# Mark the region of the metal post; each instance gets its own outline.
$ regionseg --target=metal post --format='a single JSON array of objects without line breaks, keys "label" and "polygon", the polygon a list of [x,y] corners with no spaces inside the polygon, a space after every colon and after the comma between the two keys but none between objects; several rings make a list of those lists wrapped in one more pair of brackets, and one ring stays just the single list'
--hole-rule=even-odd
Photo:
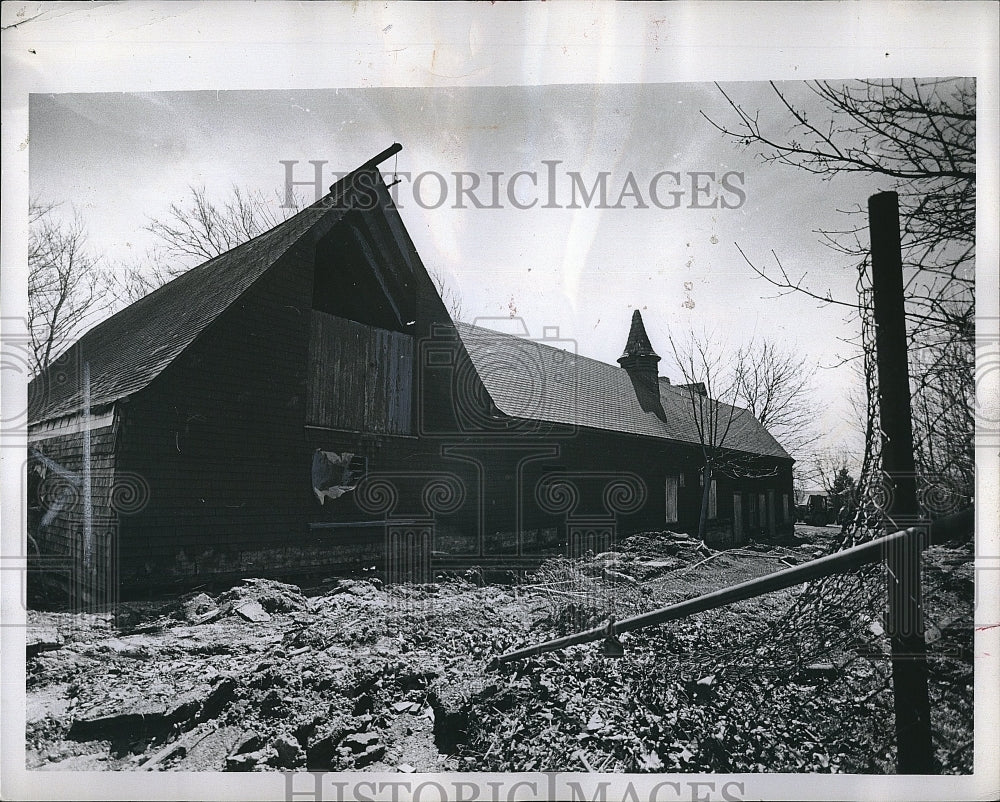
[{"label": "metal post", "polygon": [[[885,192],[869,197],[869,208],[874,318],[875,322],[883,473],[889,488],[885,524],[887,531],[917,524],[919,513],[916,491],[900,235],[897,193]],[[892,653],[892,668],[897,745],[897,769],[900,774],[936,774],[932,749],[920,577],[920,545],[901,539],[885,550],[888,579],[888,630]]]}]

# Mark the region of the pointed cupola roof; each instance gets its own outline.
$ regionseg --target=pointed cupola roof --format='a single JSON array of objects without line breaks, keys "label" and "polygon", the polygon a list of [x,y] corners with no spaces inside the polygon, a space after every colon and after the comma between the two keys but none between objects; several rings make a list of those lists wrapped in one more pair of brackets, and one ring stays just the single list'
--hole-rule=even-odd
[{"label": "pointed cupola roof", "polygon": [[653,349],[645,329],[640,311],[636,309],[633,313],[630,329],[625,348],[621,357],[617,360],[621,366],[627,370],[632,367],[647,366],[654,369],[660,358]]}]

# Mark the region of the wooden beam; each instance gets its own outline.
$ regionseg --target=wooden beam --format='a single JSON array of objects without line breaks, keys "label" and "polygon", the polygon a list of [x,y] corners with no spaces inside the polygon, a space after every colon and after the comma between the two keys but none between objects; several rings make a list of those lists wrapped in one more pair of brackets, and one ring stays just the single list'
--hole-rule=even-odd
[{"label": "wooden beam", "polygon": [[[919,520],[913,443],[904,292],[897,193],[883,192],[868,198],[872,268],[873,314],[875,325],[882,468],[890,500],[884,513],[887,532]],[[888,605],[887,628],[891,645],[897,751],[897,769],[900,774],[936,774],[931,736],[920,570],[920,544],[907,539],[886,550]]]}]

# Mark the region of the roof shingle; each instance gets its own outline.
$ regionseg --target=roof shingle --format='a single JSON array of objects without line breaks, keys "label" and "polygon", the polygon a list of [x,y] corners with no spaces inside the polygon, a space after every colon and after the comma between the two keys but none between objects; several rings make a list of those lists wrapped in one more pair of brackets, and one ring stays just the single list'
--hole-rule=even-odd
[{"label": "roof shingle", "polygon": [[146,387],[226,309],[233,303],[304,234],[332,209],[326,197],[255,238],[186,272],[90,329],[59,358],[57,366],[35,378],[29,386],[29,424],[76,413],[82,409],[82,377],[78,375],[84,362],[89,362],[91,381],[91,405],[95,407],[130,395]]},{"label": "roof shingle", "polygon": [[[464,323],[458,322],[455,327],[491,398],[501,412],[511,417],[619,432],[695,444],[700,441],[688,390],[669,384],[664,378],[659,381],[659,410],[644,409],[627,370],[538,342]],[[733,409],[734,418],[724,446],[737,451],[788,459],[789,455],[757,419],[746,410],[721,403],[723,418]]]}]

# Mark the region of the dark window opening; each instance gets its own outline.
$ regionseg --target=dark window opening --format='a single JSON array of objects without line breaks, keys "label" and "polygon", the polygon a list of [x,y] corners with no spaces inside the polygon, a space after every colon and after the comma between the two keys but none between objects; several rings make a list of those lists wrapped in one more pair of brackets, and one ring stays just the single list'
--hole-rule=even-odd
[{"label": "dark window opening", "polygon": [[315,310],[387,330],[407,333],[415,315],[412,286],[402,271],[390,262],[392,250],[374,241],[359,212],[348,213],[317,246],[315,262],[312,305]]}]

